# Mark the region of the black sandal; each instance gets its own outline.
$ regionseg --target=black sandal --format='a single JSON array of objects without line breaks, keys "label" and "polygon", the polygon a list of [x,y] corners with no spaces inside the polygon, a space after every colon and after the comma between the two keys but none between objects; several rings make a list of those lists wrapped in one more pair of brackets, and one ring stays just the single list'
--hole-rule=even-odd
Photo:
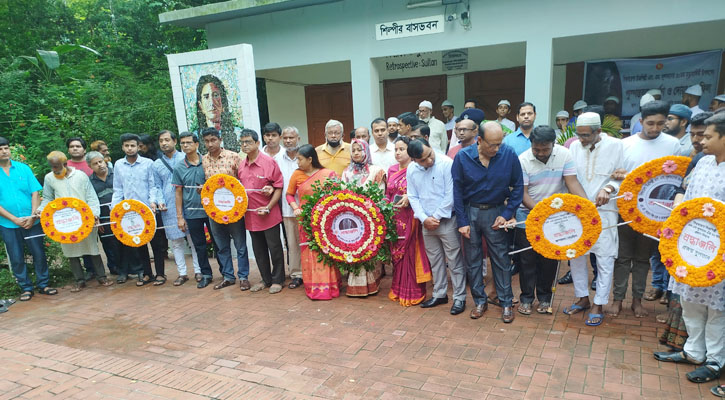
[{"label": "black sandal", "polygon": [[30,301],[34,294],[32,291],[27,291],[25,292],[24,292],[19,296],[19,300],[22,301]]},{"label": "black sandal", "polygon": [[141,287],[152,282],[151,276],[139,274],[136,284],[137,287]]},{"label": "black sandal", "polygon": [[293,278],[289,284],[288,287],[290,289],[294,289],[299,287],[303,285],[303,280],[300,278]]},{"label": "black sandal", "polygon": [[721,384],[723,385],[717,385],[711,388],[711,392],[714,396],[723,398],[724,396],[725,398],[725,384]]},{"label": "black sandal", "polygon": [[718,379],[722,371],[714,369],[719,367],[716,362],[711,361],[706,363],[700,367],[686,374],[687,379],[695,383],[703,383],[712,381]]},{"label": "black sandal", "polygon": [[683,351],[677,352],[663,352],[654,352],[654,358],[659,361],[663,362],[686,363],[696,365],[702,364],[703,363],[692,359]]},{"label": "black sandal", "polygon": [[39,289],[39,294],[48,295],[57,295],[58,293],[57,289],[48,287],[47,286]]},{"label": "black sandal", "polygon": [[154,282],[153,283],[154,286],[160,286],[166,283],[167,279],[165,275],[157,275]]}]

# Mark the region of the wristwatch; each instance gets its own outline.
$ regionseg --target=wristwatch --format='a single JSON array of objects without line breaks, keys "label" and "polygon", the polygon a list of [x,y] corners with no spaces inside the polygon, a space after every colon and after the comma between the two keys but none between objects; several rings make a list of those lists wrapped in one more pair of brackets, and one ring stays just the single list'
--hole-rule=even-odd
[{"label": "wristwatch", "polygon": [[612,187],[606,186],[602,189],[606,192],[611,195],[611,194],[613,191]]}]

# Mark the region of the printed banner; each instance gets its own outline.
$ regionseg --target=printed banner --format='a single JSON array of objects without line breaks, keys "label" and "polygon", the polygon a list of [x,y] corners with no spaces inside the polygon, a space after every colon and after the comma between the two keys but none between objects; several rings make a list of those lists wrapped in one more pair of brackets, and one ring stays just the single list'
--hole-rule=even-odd
[{"label": "printed banner", "polygon": [[406,20],[403,20],[376,24],[375,29],[376,40],[382,40],[393,39],[431,34],[444,32],[444,15],[437,15],[435,16]]},{"label": "printed banner", "polygon": [[649,89],[659,89],[662,93],[662,100],[672,104],[680,103],[685,90],[690,86],[700,84],[703,91],[699,104],[703,110],[707,110],[712,99],[716,94],[722,55],[721,49],[676,57],[644,59],[611,59],[585,63],[584,100],[589,104],[602,104],[607,97],[616,95],[620,100],[618,112],[623,116],[631,116],[639,112],[639,100]]}]

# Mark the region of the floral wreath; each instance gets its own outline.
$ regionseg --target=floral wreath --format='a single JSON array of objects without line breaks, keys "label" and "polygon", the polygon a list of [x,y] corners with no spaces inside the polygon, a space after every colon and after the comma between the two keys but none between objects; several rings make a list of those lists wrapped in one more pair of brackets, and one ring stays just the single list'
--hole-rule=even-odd
[{"label": "floral wreath", "polygon": [[[215,174],[208,179],[203,186],[201,192],[202,205],[206,213],[211,219],[220,224],[230,224],[238,221],[243,217],[247,210],[248,204],[248,197],[244,186],[235,178],[226,174]],[[232,208],[227,211],[223,211],[214,204],[214,193],[221,188],[229,190],[233,195],[235,200]]]},{"label": "floral wreath", "polygon": [[[377,261],[389,262],[390,256],[389,242],[398,240],[393,217],[394,213],[392,205],[385,200],[383,190],[376,185],[367,185],[359,186],[355,183],[346,183],[328,179],[323,184],[313,184],[313,194],[306,197],[307,202],[302,208],[301,225],[310,239],[307,246],[318,254],[318,261],[337,268],[342,272],[357,274],[363,269],[369,271],[374,270]],[[335,218],[349,212],[363,222],[361,237],[353,243],[345,243],[333,234],[333,225]]]},{"label": "floral wreath", "polygon": [[684,178],[686,170],[691,160],[689,157],[677,156],[667,156],[652,160],[641,165],[628,174],[622,182],[620,186],[619,192],[622,196],[617,201],[620,215],[624,221],[632,221],[631,226],[635,231],[655,236],[664,222],[653,220],[644,215],[638,208],[638,195],[645,183],[652,179],[662,175],[678,175]]},{"label": "floral wreath", "polygon": [[[661,258],[671,276],[677,281],[693,287],[704,287],[716,285],[725,278],[725,227],[725,203],[708,198],[696,198],[680,204],[673,210],[670,216],[663,224],[662,228],[658,233],[660,238],[659,247]],[[701,267],[696,267],[683,260],[678,249],[679,238],[686,224],[695,219],[704,219],[713,224],[720,235],[719,251],[711,262]],[[702,248],[717,245],[710,242],[706,243],[696,238],[692,238],[690,243],[695,244]]]},{"label": "floral wreath", "polygon": [[[526,234],[528,240],[536,252],[549,259],[563,260],[572,259],[585,254],[596,243],[602,230],[600,217],[594,204],[587,199],[571,194],[555,194],[540,201],[531,211],[526,220]],[[546,239],[543,230],[544,223],[552,215],[561,212],[567,212],[577,216],[580,220],[583,231],[581,236],[576,242],[566,246],[559,246]]]},{"label": "floral wreath", "polygon": [[[91,232],[95,224],[95,218],[88,204],[79,199],[68,197],[57,198],[47,204],[43,210],[40,220],[43,231],[49,238],[57,242],[68,244],[77,243],[85,239]],[[81,215],[81,226],[76,230],[72,232],[61,232],[56,229],[53,216],[57,212],[68,208],[76,210]]]},{"label": "floral wreath", "polygon": [[[156,229],[156,222],[154,214],[147,205],[137,200],[128,199],[120,202],[111,210],[110,221],[111,230],[118,240],[125,245],[131,247],[139,247],[147,244],[154,236]],[[135,212],[143,219],[145,227],[140,235],[132,235],[124,231],[122,227],[121,222],[125,214],[130,212]]]}]

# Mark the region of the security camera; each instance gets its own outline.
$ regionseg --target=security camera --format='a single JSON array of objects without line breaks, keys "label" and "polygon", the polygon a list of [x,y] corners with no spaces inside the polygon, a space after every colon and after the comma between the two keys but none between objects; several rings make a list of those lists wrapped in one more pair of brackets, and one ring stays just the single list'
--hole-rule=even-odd
[{"label": "security camera", "polygon": [[458,14],[454,13],[452,14],[447,17],[447,21],[450,22],[455,21],[453,20],[457,19],[457,15]]},{"label": "security camera", "polygon": [[469,12],[465,11],[461,13],[461,19],[464,21],[468,19],[469,17]]}]

